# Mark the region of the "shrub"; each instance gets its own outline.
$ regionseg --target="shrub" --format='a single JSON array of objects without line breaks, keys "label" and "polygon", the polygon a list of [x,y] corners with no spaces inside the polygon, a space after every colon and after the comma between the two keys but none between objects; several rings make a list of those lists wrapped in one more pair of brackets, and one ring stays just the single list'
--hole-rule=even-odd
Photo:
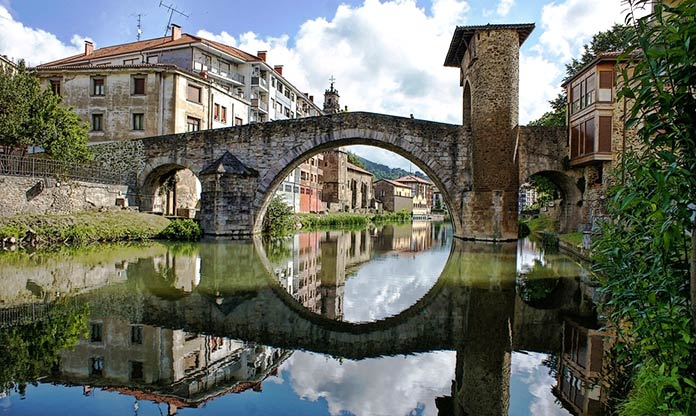
[{"label": "shrub", "polygon": [[202,236],[202,231],[198,223],[190,219],[174,219],[158,236],[163,239],[186,241],[198,241]]},{"label": "shrub", "polygon": [[291,207],[287,205],[282,197],[276,196],[270,202],[265,214],[263,222],[263,233],[273,236],[281,236],[293,231],[295,227],[293,211]]}]

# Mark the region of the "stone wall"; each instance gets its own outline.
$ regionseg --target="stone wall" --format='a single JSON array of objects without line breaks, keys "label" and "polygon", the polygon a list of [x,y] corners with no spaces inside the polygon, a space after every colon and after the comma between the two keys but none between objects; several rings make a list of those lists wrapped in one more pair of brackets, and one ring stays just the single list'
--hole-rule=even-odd
[{"label": "stone wall", "polygon": [[65,214],[85,210],[103,207],[112,207],[116,205],[116,199],[125,197],[129,187],[123,185],[101,184],[77,181],[70,181],[60,182],[50,178],[41,178],[6,176],[0,176],[0,189],[3,189],[3,199],[0,205],[0,216],[6,217],[18,214]]}]

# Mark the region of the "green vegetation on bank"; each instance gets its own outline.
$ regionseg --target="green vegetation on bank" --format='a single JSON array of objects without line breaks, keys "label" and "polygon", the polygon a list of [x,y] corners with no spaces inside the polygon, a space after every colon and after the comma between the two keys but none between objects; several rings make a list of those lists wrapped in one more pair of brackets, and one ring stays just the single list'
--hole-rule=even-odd
[{"label": "green vegetation on bank", "polygon": [[264,218],[263,229],[264,234],[274,237],[290,234],[300,229],[305,230],[312,230],[328,228],[363,228],[371,224],[380,224],[396,222],[406,222],[412,220],[410,215],[406,210],[393,213],[372,214],[350,213],[339,212],[324,214],[295,214],[280,197],[275,197],[270,203]]},{"label": "green vegetation on bank", "polygon": [[[630,389],[627,400],[618,406],[620,415],[695,415],[696,411],[696,226],[693,219],[696,197],[696,75],[694,68],[696,58],[696,2],[688,1],[672,8],[656,1],[653,16],[639,19],[630,13],[627,21],[633,32],[632,47],[625,52],[624,58],[631,60],[630,69],[622,72],[623,83],[618,96],[634,103],[627,118],[627,128],[636,128],[640,151],[625,151],[615,169],[608,210],[611,220],[604,224],[601,235],[592,250],[606,300],[602,307],[617,335],[615,350],[618,363],[613,367],[621,367],[627,372]],[[631,9],[646,5],[647,0],[629,1]]]},{"label": "green vegetation on bank", "polygon": [[203,234],[202,230],[198,223],[191,219],[174,219],[157,235],[160,238],[177,241],[196,241],[200,240]]},{"label": "green vegetation on bank", "polygon": [[9,65],[0,65],[0,147],[6,153],[21,152],[23,156],[28,147],[37,146],[43,148],[45,153],[53,159],[68,162],[82,162],[92,158],[91,152],[87,145],[88,127],[73,110],[62,105],[62,98],[52,92],[50,88],[42,89],[38,77],[34,74],[27,71],[24,62],[20,62],[16,70]]},{"label": "green vegetation on bank", "polygon": [[42,247],[55,244],[70,244],[77,245],[95,242],[102,242],[132,240],[141,240],[154,238],[168,226],[170,222],[166,217],[130,211],[121,210],[117,211],[86,211],[62,215],[35,215],[23,214],[0,219],[0,239],[13,238],[20,244]]}]

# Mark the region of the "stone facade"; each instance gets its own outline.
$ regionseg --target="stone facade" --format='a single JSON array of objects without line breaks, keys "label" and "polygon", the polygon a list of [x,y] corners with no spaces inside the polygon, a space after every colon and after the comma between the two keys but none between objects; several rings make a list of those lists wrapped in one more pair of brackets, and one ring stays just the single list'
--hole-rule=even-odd
[{"label": "stone facade", "polygon": [[[130,157],[136,161],[145,161],[143,168],[138,171],[136,192],[145,195],[152,194],[146,188],[169,167],[186,168],[197,174],[228,151],[243,164],[259,173],[256,185],[246,184],[250,190],[244,196],[248,202],[249,221],[231,228],[205,229],[208,234],[250,234],[261,230],[261,220],[272,197],[272,193],[295,167],[312,156],[333,148],[353,144],[367,144],[387,149],[409,158],[426,173],[442,191],[446,201],[452,208],[456,233],[460,231],[458,202],[471,186],[469,158],[471,139],[467,131],[458,126],[412,119],[358,112],[343,113],[330,116],[282,121],[156,137],[133,141],[107,145],[111,149],[122,144],[130,149],[141,148],[142,153]],[[213,206],[201,200],[202,215],[213,215]],[[214,183],[201,178],[203,193],[214,190]],[[109,152],[100,152],[104,163],[109,164]],[[146,206],[146,201],[141,201],[139,206]]]},{"label": "stone facade", "polygon": [[518,169],[514,159],[515,129],[518,123],[519,77],[519,47],[533,29],[534,25],[487,25],[481,26],[458,27],[455,32],[445,65],[460,68],[460,79],[463,90],[463,129],[470,129],[473,137],[472,144],[472,190],[464,195],[462,202],[462,235],[479,239],[496,240],[512,240],[517,238]]},{"label": "stone facade", "polygon": [[413,210],[413,196],[411,188],[406,185],[390,180],[381,179],[375,182],[374,185],[375,198],[382,203],[382,207],[385,211],[392,212],[396,212],[404,210],[412,214]]},{"label": "stone facade", "polygon": [[6,217],[18,214],[66,214],[79,211],[105,207],[115,207],[117,198],[126,198],[128,186],[122,185],[101,184],[78,181],[67,181],[61,182],[51,178],[41,178],[6,176],[0,176],[0,186],[3,190],[3,202],[0,206],[0,216]]}]

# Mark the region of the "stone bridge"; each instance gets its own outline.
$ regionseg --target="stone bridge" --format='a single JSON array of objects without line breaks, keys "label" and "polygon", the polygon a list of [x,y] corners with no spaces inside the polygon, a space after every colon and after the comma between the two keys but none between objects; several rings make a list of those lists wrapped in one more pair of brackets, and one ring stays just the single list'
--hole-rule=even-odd
[{"label": "stone bridge", "polygon": [[101,160],[115,167],[125,146],[131,151],[127,173],[131,174],[133,191],[141,196],[140,207],[147,209],[161,177],[177,169],[187,168],[199,176],[202,185],[201,204],[201,223],[206,233],[216,235],[250,235],[260,231],[264,214],[275,189],[290,172],[304,160],[324,150],[347,145],[370,145],[390,150],[410,160],[427,174],[439,188],[450,210],[456,236],[466,239],[497,241],[517,239],[517,202],[519,175],[515,151],[517,137],[519,89],[519,48],[534,28],[533,23],[456,27],[444,66],[459,68],[460,84],[463,89],[463,125],[451,125],[378,114],[354,113],[299,119],[149,138],[100,146],[97,150]]}]

